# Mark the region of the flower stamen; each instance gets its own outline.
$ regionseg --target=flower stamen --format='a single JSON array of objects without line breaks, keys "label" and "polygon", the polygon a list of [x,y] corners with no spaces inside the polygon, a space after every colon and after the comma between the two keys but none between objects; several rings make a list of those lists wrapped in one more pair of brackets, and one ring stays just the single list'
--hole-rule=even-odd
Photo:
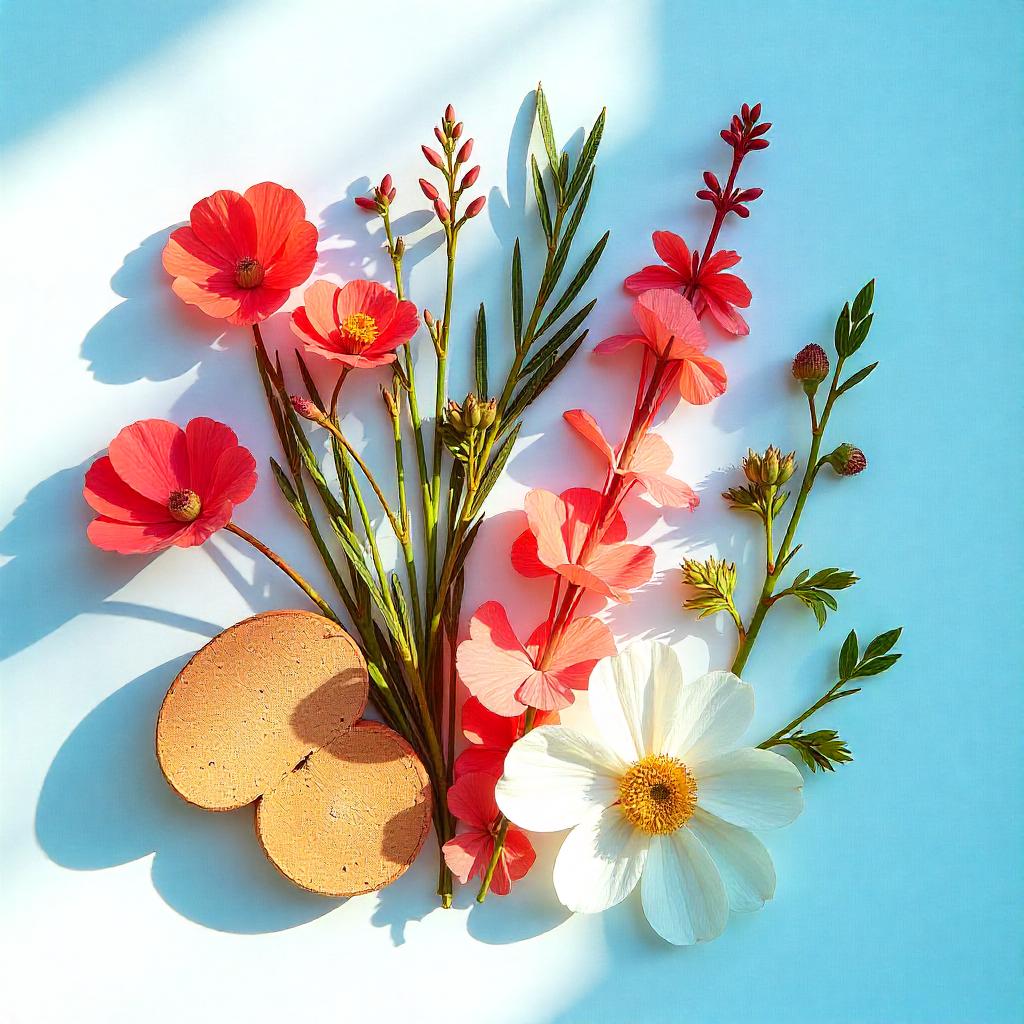
[{"label": "flower stamen", "polygon": [[247,257],[238,261],[235,268],[235,282],[240,288],[249,289],[255,288],[262,284],[265,274],[262,264],[256,259],[252,257]]},{"label": "flower stamen", "polygon": [[188,488],[172,491],[168,499],[167,507],[170,514],[175,520],[184,523],[191,523],[198,518],[202,507],[200,499],[196,493]]},{"label": "flower stamen", "polygon": [[650,835],[664,835],[674,832],[688,821],[696,809],[697,783],[683,762],[668,755],[649,755],[631,765],[622,777],[619,786],[619,805],[629,824]]},{"label": "flower stamen", "polygon": [[379,332],[376,321],[371,315],[361,312],[355,312],[346,317],[340,325],[343,332],[358,348],[366,348],[375,340]]}]

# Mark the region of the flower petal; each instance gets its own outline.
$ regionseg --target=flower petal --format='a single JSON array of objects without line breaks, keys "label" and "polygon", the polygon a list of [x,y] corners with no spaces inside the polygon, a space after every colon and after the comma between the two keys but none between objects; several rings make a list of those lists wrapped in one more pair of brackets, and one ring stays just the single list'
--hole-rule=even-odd
[{"label": "flower petal", "polygon": [[514,744],[506,758],[504,772],[495,794],[500,809],[515,824],[532,831],[556,831],[573,826],[582,820],[590,810],[608,806],[618,799],[619,779],[626,766],[615,753],[578,731],[559,725],[548,725],[536,728]]},{"label": "flower petal", "polygon": [[592,812],[568,834],[556,858],[553,874],[553,882],[559,901],[571,910],[582,913],[597,913],[616,905],[631,893],[641,878],[648,855],[649,837],[628,823],[617,806],[613,806]]},{"label": "flower petal", "polygon": [[461,713],[461,725],[463,734],[470,743],[495,747],[503,747],[507,750],[519,735],[519,731],[522,723],[521,719],[499,715],[485,708],[477,697],[470,696],[463,705]]},{"label": "flower petal", "polygon": [[647,344],[647,340],[643,335],[637,334],[621,334],[609,337],[596,345],[594,351],[597,353],[605,354],[617,352],[633,344]]},{"label": "flower petal", "polygon": [[658,265],[648,265],[641,270],[627,277],[624,282],[624,289],[631,294],[641,294],[646,291],[658,288],[681,288],[686,282],[680,273],[669,267]]},{"label": "flower petal", "polygon": [[187,225],[173,230],[162,253],[162,263],[165,269],[171,276],[187,278],[194,281],[202,282],[207,280],[214,274],[232,266],[213,250],[200,241],[191,227]]},{"label": "flower petal", "polygon": [[278,256],[268,270],[264,279],[264,285],[273,288],[291,289],[306,281],[312,272],[317,260],[318,231],[310,221],[301,221],[293,225]]},{"label": "flower petal", "polygon": [[185,433],[175,424],[165,420],[150,419],[139,421],[122,429],[109,445],[109,458],[117,475],[132,489],[147,498],[166,507],[171,491],[188,487],[188,455]]},{"label": "flower petal", "polygon": [[289,290],[269,287],[265,285],[257,288],[241,290],[238,294],[238,309],[227,316],[228,322],[235,325],[248,326],[261,322],[279,309],[289,298]]},{"label": "flower petal", "polygon": [[688,764],[701,762],[732,749],[737,745],[749,726],[754,714],[755,705],[753,688],[728,671],[713,671],[683,686],[678,693],[674,706],[672,719],[664,739],[664,752],[680,758]]},{"label": "flower petal", "polygon": [[683,283],[689,283],[692,275],[692,263],[691,254],[684,240],[678,235],[672,232],[663,230],[653,232],[652,239],[654,248],[658,256],[669,266],[675,269],[684,278]]},{"label": "flower petal", "polygon": [[731,305],[719,301],[711,295],[705,295],[704,305],[707,311],[722,330],[737,336],[745,336],[749,334],[749,327],[744,319]]},{"label": "flower petal", "polygon": [[564,534],[569,513],[565,502],[557,495],[549,491],[537,488],[530,491],[526,496],[524,504],[531,533],[536,538],[538,559],[542,564],[554,568],[562,563],[573,561]]},{"label": "flower petal", "polygon": [[173,521],[166,506],[154,502],[133,490],[118,476],[108,456],[102,456],[95,461],[86,473],[83,494],[86,501],[96,512],[105,517],[127,523],[157,523]]},{"label": "flower petal", "polygon": [[499,602],[490,601],[477,609],[470,621],[470,638],[459,644],[457,651],[457,668],[460,676],[472,695],[478,698],[485,708],[502,715],[518,715],[524,711],[524,706],[516,700],[514,695],[523,682],[535,673],[534,666],[510,624],[505,610]]},{"label": "flower petal", "polygon": [[586,563],[587,570],[606,585],[611,596],[617,601],[628,603],[631,599],[626,592],[637,588],[648,582],[653,574],[654,552],[650,546],[624,543],[599,544]]},{"label": "flower petal", "polygon": [[654,502],[663,507],[695,509],[699,504],[700,498],[690,486],[680,479],[664,473],[648,473],[640,474],[632,474],[644,488]]},{"label": "flower petal", "polygon": [[[335,342],[339,322],[336,310],[340,300],[341,289],[336,285],[321,278],[304,290],[303,297],[303,306],[299,308],[305,311],[305,321],[298,321],[297,325],[301,328],[308,323],[314,334],[319,336],[322,340]],[[297,319],[298,310],[292,315]]]},{"label": "flower petal", "polygon": [[195,204],[191,210],[190,219],[191,227],[200,241],[228,264],[232,265],[243,258],[256,256],[257,243],[256,222],[251,205],[241,194],[229,190],[221,190]]},{"label": "flower petal", "polygon": [[730,909],[740,912],[749,912],[759,909],[775,894],[776,874],[770,855],[762,842],[750,832],[726,822],[698,807],[686,827],[698,838],[710,855],[722,878],[729,901]]},{"label": "flower petal", "polygon": [[706,347],[706,341],[691,303],[676,291],[665,289],[655,289],[640,295],[633,305],[633,315],[655,352],[673,359],[680,358],[681,353],[689,349],[701,351]]},{"label": "flower petal", "polygon": [[701,405],[706,404],[725,392],[727,384],[727,376],[723,365],[717,360],[702,354],[694,353],[683,360],[680,366],[679,388],[682,395],[690,404]]},{"label": "flower petal", "polygon": [[703,286],[705,276],[709,277],[718,276],[720,272],[736,265],[741,261],[740,255],[735,250],[719,250],[710,257],[702,268],[701,282]]},{"label": "flower petal", "polygon": [[603,455],[609,465],[615,466],[616,458],[613,450],[593,416],[582,409],[573,409],[563,413],[563,417],[577,432]]},{"label": "flower petal", "polygon": [[[594,666],[601,659],[615,654],[616,646],[609,628],[601,621],[591,616],[585,616],[573,620],[566,629],[549,664],[548,672],[556,676],[561,683],[573,689],[586,689]],[[547,639],[547,627],[545,623],[529,638],[528,651],[540,649]]]},{"label": "flower petal", "polygon": [[172,291],[184,302],[196,306],[208,315],[217,318],[226,318],[237,312],[240,302],[237,291],[226,294],[209,285],[209,281],[199,282],[183,277],[176,277],[171,284]]},{"label": "flower petal", "polygon": [[257,246],[253,254],[264,267],[269,269],[280,254],[293,227],[305,218],[305,205],[295,192],[276,183],[267,181],[251,187],[243,194],[253,211],[256,226]]},{"label": "flower petal", "polygon": [[87,528],[88,539],[96,546],[104,550],[125,554],[149,553],[162,550],[173,545],[188,528],[186,524],[175,522],[149,523],[123,523],[101,515],[92,521]]},{"label": "flower petal", "polygon": [[494,839],[485,831],[471,830],[459,834],[444,844],[442,850],[446,864],[453,874],[462,884],[466,884],[473,876],[484,872],[493,852]]},{"label": "flower petal", "polygon": [[488,830],[500,813],[494,797],[496,777],[485,773],[469,773],[461,777],[447,791],[448,810],[458,819],[473,828]]},{"label": "flower petal", "polygon": [[786,758],[767,750],[752,748],[741,748],[698,763],[688,764],[697,784],[697,802],[699,807],[743,828],[762,830],[781,827],[793,821],[803,809],[802,785],[804,781],[799,770]]},{"label": "flower petal", "polygon": [[636,641],[615,655],[599,661],[590,678],[590,709],[599,733],[604,741],[628,764],[648,755],[666,752],[665,739],[671,726],[676,705],[684,686],[682,666],[678,657],[671,647],[655,641]]},{"label": "flower petal", "polygon": [[661,937],[676,945],[688,945],[713,939],[723,932],[728,920],[729,905],[724,883],[715,864],[705,848],[685,827],[671,834],[653,837],[641,886],[643,910],[650,924]]}]

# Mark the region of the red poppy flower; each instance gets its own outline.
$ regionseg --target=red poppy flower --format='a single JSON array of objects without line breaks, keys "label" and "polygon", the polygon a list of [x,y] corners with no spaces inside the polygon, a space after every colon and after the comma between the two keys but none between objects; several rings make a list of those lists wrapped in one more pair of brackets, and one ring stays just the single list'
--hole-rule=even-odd
[{"label": "red poppy flower", "polygon": [[214,317],[227,319],[229,323],[248,326],[263,321],[283,305],[293,288],[306,281],[316,262],[317,229],[305,218],[305,207],[294,191],[269,181],[250,187],[244,194],[222,189],[193,206],[189,224],[173,231],[163,253],[163,266],[174,278],[172,288],[179,297]]},{"label": "red poppy flower", "polygon": [[615,352],[632,344],[645,344],[659,357],[676,361],[680,392],[685,399],[693,404],[706,404],[726,391],[727,378],[724,367],[719,361],[703,354],[707,343],[691,305],[682,295],[667,289],[653,289],[640,295],[634,304],[632,311],[642,333],[617,335],[607,339],[596,346],[595,351],[604,353]]},{"label": "red poppy flower", "polygon": [[[456,778],[472,772],[484,772],[497,778],[502,774],[505,758],[513,743],[525,733],[525,713],[512,717],[497,714],[485,708],[477,697],[470,696],[462,707],[462,732],[471,745],[459,755],[454,766]],[[559,714],[555,711],[537,711],[533,725],[554,724],[559,723]]]},{"label": "red poppy flower", "polygon": [[325,358],[341,362],[353,368],[366,368],[380,366],[395,361],[395,351],[415,334],[418,326],[417,309],[412,302],[398,300],[394,293],[376,282],[357,280],[340,287],[321,279],[309,287],[304,294],[304,305],[293,311],[291,327],[308,350]]},{"label": "red poppy flower", "polygon": [[459,645],[457,652],[457,669],[468,690],[484,707],[498,715],[513,717],[522,714],[528,706],[547,711],[558,710],[574,703],[573,690],[586,689],[593,666],[602,658],[615,653],[615,644],[607,627],[594,617],[576,618],[567,626],[546,666],[540,667],[540,652],[545,647],[548,635],[547,623],[542,624],[533,632],[524,646],[516,635],[501,604],[491,600],[477,609],[470,621],[470,637]]},{"label": "red poppy flower", "polygon": [[525,506],[529,528],[512,543],[511,558],[513,566],[522,576],[535,577],[559,574],[572,583],[623,603],[631,602],[629,591],[649,581],[653,570],[654,553],[651,547],[625,543],[626,525],[620,513],[614,514],[603,536],[595,541],[590,535],[601,511],[603,496],[595,490],[587,488],[572,488],[559,495],[540,489],[531,490],[526,497]]},{"label": "red poppy flower", "polygon": [[201,544],[230,521],[235,506],[249,498],[258,480],[252,454],[238,443],[235,433],[222,423],[203,417],[191,420],[183,430],[171,422],[154,419],[140,421],[124,428],[109,445],[108,454],[96,460],[85,475],[84,498],[99,515],[88,526],[88,537],[95,546],[124,554],[157,552],[171,546],[188,547]]},{"label": "red poppy flower", "polygon": [[[701,317],[706,310],[724,331],[737,336],[749,334],[749,327],[736,308],[747,308],[751,301],[751,291],[737,275],[722,272],[740,263],[741,258],[735,251],[723,250],[713,254],[696,274],[696,287],[693,304],[697,317]],[[690,288],[694,283],[694,259],[681,236],[667,231],[658,231],[653,234],[654,248],[667,266],[652,265],[626,278],[625,289],[635,295],[656,288]]]},{"label": "red poppy flower", "polygon": [[643,436],[627,466],[620,463],[621,445],[613,449],[594,418],[581,408],[564,412],[564,419],[585,439],[602,453],[613,472],[622,475],[627,483],[637,483],[658,505],[695,509],[699,503],[699,498],[689,485],[666,472],[673,459],[670,447],[659,435],[648,433]]},{"label": "red poppy flower", "polygon": [[[446,863],[453,874],[463,885],[475,876],[483,877],[490,862],[499,828],[500,814],[494,795],[497,777],[484,773],[470,773],[460,777],[448,791],[448,809],[467,828],[444,845],[443,851]],[[496,895],[508,895],[513,882],[525,876],[535,861],[535,852],[526,834],[516,826],[508,825],[504,846],[497,863],[490,888]]]}]

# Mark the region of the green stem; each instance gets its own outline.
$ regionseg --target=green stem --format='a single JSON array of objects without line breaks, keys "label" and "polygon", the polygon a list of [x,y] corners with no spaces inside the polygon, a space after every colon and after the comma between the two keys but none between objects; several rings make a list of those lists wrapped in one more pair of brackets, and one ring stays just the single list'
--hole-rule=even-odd
[{"label": "green stem", "polygon": [[759,748],[766,749],[779,744],[788,735],[819,710],[836,699],[839,690],[849,682],[849,680],[840,679],[818,700],[798,716],[766,740],[759,744]]}]

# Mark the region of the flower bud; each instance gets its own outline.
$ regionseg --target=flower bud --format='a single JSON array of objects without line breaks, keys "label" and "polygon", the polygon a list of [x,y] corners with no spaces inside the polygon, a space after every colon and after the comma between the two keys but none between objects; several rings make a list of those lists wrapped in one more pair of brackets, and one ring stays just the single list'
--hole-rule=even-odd
[{"label": "flower bud", "polygon": [[426,325],[428,329],[432,329],[435,323],[435,319],[431,313],[428,309],[423,309],[423,318]]},{"label": "flower bud", "polygon": [[490,398],[487,402],[482,404],[480,408],[481,413],[480,428],[487,429],[492,426],[495,421],[497,413],[497,398]]},{"label": "flower bud", "polygon": [[454,140],[458,140],[463,133],[464,125],[461,121],[454,125],[451,132],[451,136]]},{"label": "flower bud", "polygon": [[483,196],[479,196],[472,201],[467,207],[465,216],[468,218],[476,217],[483,209],[487,199]]},{"label": "flower bud", "polygon": [[849,443],[843,443],[822,460],[828,463],[839,476],[851,476],[859,474],[867,467],[867,460],[862,450]]},{"label": "flower bud", "polygon": [[393,250],[395,259],[402,259],[406,250],[406,244],[403,237],[399,236],[395,241]]},{"label": "flower bud", "polygon": [[447,146],[447,140],[445,136],[440,127],[435,126],[433,130],[435,137],[439,143],[443,146]]},{"label": "flower bud", "polygon": [[446,107],[443,117],[444,121],[450,123],[454,123],[456,120],[456,110],[450,102]]},{"label": "flower bud", "polygon": [[433,207],[438,218],[442,223],[448,223],[450,220],[450,214],[446,205],[439,198],[434,201]]},{"label": "flower bud", "polygon": [[324,418],[323,412],[308,398],[298,395],[290,395],[290,401],[292,406],[297,415],[303,418],[316,423],[321,423]]},{"label": "flower bud", "polygon": [[479,164],[468,170],[463,177],[460,186],[461,189],[465,189],[472,186],[477,181],[481,169]]},{"label": "flower bud", "polygon": [[444,169],[444,163],[442,157],[436,151],[425,145],[421,147],[424,156],[429,163],[438,169]]},{"label": "flower bud", "polygon": [[472,155],[474,140],[470,137],[462,146],[458,152],[456,160],[458,164],[466,163]]},{"label": "flower bud", "polygon": [[357,196],[354,201],[357,206],[361,209],[368,212],[374,213],[378,213],[378,202],[372,198],[364,196]]},{"label": "flower bud", "polygon": [[432,201],[436,200],[439,196],[438,190],[425,178],[420,178],[419,182],[421,189],[428,200]]},{"label": "flower bud", "polygon": [[386,174],[382,180],[378,190],[383,194],[388,196],[392,191],[393,183],[391,174]]},{"label": "flower bud", "polygon": [[476,395],[471,392],[466,397],[462,406],[462,418],[464,423],[468,428],[473,429],[479,427],[481,420],[481,414],[480,405]]},{"label": "flower bud", "polygon": [[771,445],[763,455],[748,449],[748,455],[743,461],[744,474],[751,483],[759,487],[777,486],[785,483],[791,478],[795,469],[795,451],[784,455],[777,446]]},{"label": "flower bud", "polygon": [[460,434],[464,432],[465,428],[460,405],[452,399],[449,399],[446,406],[445,415],[447,424],[455,431]]},{"label": "flower bud", "polygon": [[795,379],[801,382],[806,393],[813,396],[822,381],[827,377],[830,367],[828,358],[823,348],[816,344],[809,344],[799,351],[792,363],[792,374]]}]

